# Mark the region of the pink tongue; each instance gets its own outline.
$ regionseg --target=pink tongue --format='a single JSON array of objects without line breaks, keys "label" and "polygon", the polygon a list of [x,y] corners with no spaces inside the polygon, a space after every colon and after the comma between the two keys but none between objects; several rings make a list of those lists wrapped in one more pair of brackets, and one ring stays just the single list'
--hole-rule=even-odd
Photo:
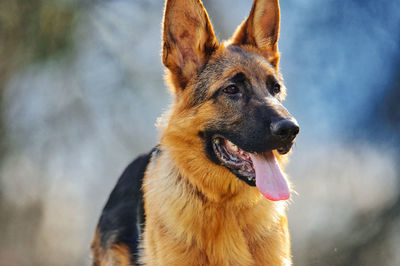
[{"label": "pink tongue", "polygon": [[275,201],[283,200],[287,200],[290,196],[289,187],[286,178],[285,178],[275,157],[272,152],[265,154],[258,155],[253,154],[249,154],[252,160],[256,175],[256,185],[259,190],[267,199]]}]

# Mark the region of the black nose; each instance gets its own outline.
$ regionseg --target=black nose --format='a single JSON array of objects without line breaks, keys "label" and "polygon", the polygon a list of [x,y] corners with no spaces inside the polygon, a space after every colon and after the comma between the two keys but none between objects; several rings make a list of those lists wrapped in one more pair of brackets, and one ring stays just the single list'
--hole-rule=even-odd
[{"label": "black nose", "polygon": [[276,122],[272,122],[270,127],[271,131],[271,133],[274,137],[278,138],[283,141],[291,141],[296,137],[299,132],[299,127],[296,121],[291,119],[283,119]]}]

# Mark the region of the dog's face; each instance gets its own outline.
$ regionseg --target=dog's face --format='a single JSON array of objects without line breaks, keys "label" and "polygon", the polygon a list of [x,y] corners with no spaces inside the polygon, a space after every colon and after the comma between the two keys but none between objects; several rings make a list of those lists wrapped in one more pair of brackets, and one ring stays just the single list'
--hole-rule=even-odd
[{"label": "dog's face", "polygon": [[281,103],[285,95],[285,88],[282,80],[277,72],[263,57],[246,51],[236,46],[228,46],[223,56],[212,58],[198,78],[202,82],[196,82],[195,94],[204,95],[194,99],[213,105],[213,118],[207,122],[200,134],[203,138],[207,153],[210,159],[216,163],[223,165],[248,184],[255,185],[255,173],[250,154],[255,152],[260,154],[276,150],[281,154],[287,153],[290,149],[299,130],[296,120],[291,116]]},{"label": "dog's face", "polygon": [[[165,137],[170,140],[169,145],[179,153],[186,165],[197,163],[203,165],[203,173],[212,172],[221,172],[221,167],[250,186],[256,186],[264,196],[272,200],[280,200],[289,198],[289,187],[275,157],[289,152],[299,131],[297,123],[282,104],[286,91],[282,78],[278,70],[279,54],[277,48],[279,25],[279,6],[276,0],[255,1],[251,13],[238,29],[230,41],[220,45],[215,37],[209,19],[200,1],[188,0],[167,1],[164,20],[163,61],[170,71],[169,76],[176,99]],[[189,167],[193,173],[202,166]],[[229,179],[229,174],[218,177]],[[218,180],[228,184],[230,180]]]}]

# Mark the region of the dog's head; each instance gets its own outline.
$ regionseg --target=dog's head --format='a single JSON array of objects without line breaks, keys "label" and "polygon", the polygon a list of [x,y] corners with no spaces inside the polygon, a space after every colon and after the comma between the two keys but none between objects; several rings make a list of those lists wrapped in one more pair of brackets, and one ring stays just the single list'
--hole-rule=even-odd
[{"label": "dog's head", "polygon": [[165,9],[163,33],[163,63],[168,69],[167,78],[176,97],[169,120],[162,137],[162,142],[167,145],[175,160],[201,191],[225,193],[237,193],[238,183],[252,187],[256,186],[264,196],[272,200],[280,200],[289,198],[289,188],[288,183],[279,165],[280,156],[289,152],[299,131],[299,125],[282,104],[286,91],[278,66],[279,62],[278,42],[280,14],[278,0],[255,0],[249,16],[239,27],[231,39],[221,44],[217,41],[203,4],[198,0],[167,0]]}]

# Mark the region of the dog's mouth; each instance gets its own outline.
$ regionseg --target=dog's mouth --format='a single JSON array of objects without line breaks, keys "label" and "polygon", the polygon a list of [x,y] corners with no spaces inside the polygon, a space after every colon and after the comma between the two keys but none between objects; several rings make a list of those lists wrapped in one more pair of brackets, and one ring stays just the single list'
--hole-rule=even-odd
[{"label": "dog's mouth", "polygon": [[[251,186],[256,186],[263,195],[267,198],[274,201],[289,199],[290,195],[288,182],[277,161],[272,151],[272,150],[261,153],[253,153],[245,151],[227,139],[219,135],[217,135],[212,138],[212,144],[213,150],[220,163],[242,180]],[[278,148],[277,151],[282,154],[287,153],[290,149],[292,144]]]}]

